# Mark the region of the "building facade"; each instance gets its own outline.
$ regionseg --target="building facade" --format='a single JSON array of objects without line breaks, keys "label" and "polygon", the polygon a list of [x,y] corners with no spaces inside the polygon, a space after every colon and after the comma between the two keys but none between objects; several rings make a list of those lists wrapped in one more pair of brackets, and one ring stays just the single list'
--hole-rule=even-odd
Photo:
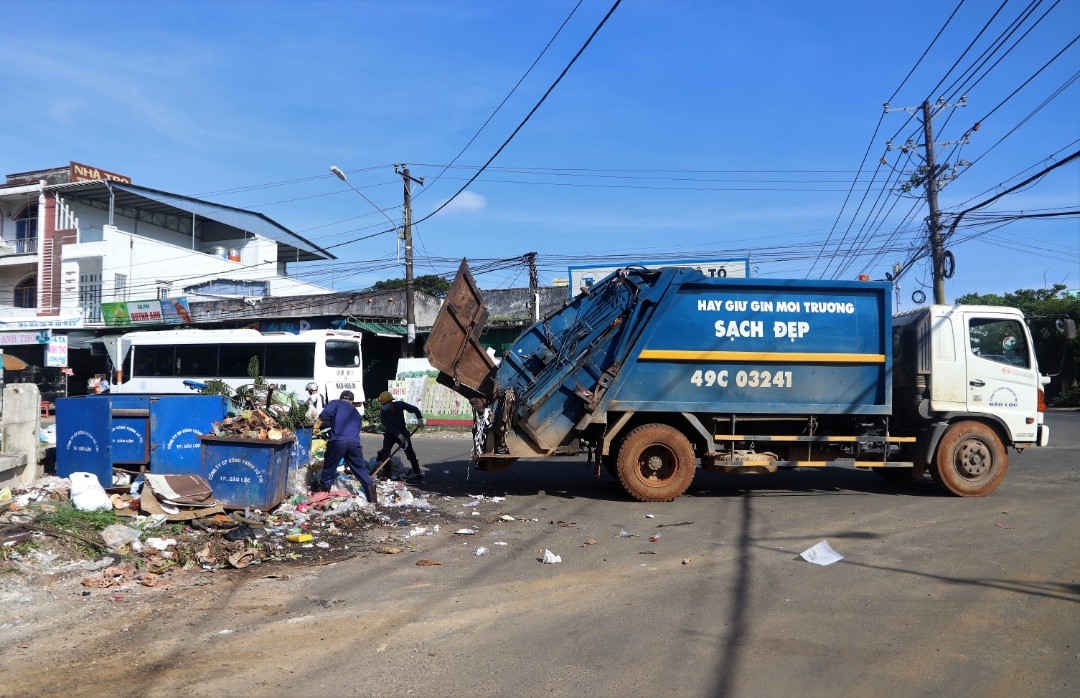
[{"label": "building facade", "polygon": [[223,299],[257,300],[274,297],[300,297],[329,293],[329,289],[289,277],[288,263],[332,259],[333,255],[260,213],[132,184],[130,177],[73,162],[69,166],[11,174],[0,187],[0,345],[8,372],[24,372],[7,379],[38,383],[47,399],[74,376],[102,367],[104,361],[93,341],[111,329],[110,312],[124,311],[126,319],[148,329],[175,323],[191,323],[190,304]]}]

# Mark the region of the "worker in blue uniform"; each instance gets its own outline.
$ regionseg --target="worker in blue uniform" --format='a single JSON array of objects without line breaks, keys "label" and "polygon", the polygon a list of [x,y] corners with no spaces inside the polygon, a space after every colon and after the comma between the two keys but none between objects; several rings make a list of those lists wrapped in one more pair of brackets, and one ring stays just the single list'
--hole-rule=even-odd
[{"label": "worker in blue uniform", "polygon": [[377,503],[375,491],[371,477],[365,465],[360,438],[360,432],[362,425],[362,416],[353,403],[354,395],[350,390],[343,390],[339,399],[330,401],[319,415],[320,424],[331,427],[324,456],[324,462],[316,490],[329,491],[332,487],[336,478],[337,465],[344,458],[347,465],[362,484],[365,495],[370,503]]}]

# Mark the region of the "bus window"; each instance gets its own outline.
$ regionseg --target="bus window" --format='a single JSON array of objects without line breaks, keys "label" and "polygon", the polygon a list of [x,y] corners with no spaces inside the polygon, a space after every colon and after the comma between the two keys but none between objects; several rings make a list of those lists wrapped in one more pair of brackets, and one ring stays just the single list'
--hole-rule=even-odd
[{"label": "bus window", "polygon": [[257,357],[259,361],[259,375],[265,375],[264,367],[265,363],[264,351],[265,345],[255,344],[222,344],[220,348],[220,378],[249,378],[248,366],[252,357]]},{"label": "bus window", "polygon": [[141,346],[135,348],[134,365],[134,375],[141,377],[170,377],[174,375],[174,346]]},{"label": "bus window", "polygon": [[217,376],[217,367],[218,349],[217,345],[196,344],[194,345],[178,345],[176,349],[177,355],[176,359],[178,368],[177,375],[182,376]]},{"label": "bus window", "polygon": [[360,364],[360,347],[359,343],[355,341],[327,340],[325,344],[326,364],[330,368],[358,367]]},{"label": "bus window", "polygon": [[269,378],[275,379],[284,378],[310,378],[313,374],[313,369],[315,358],[315,343],[290,343],[288,344],[268,344],[266,348],[266,364],[263,374]]}]

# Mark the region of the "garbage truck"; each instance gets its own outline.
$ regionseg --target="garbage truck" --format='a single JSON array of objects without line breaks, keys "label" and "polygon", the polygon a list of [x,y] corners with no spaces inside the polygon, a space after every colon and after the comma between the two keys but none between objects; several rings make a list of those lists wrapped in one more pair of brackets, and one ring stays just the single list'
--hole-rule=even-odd
[{"label": "garbage truck", "polygon": [[503,469],[519,459],[583,452],[599,474],[606,468],[633,498],[647,502],[672,501],[689,488],[698,467],[725,472],[773,473],[780,469],[842,466],[875,471],[896,482],[929,474],[953,495],[985,496],[1000,486],[1009,465],[1009,451],[1048,445],[1043,386],[1050,380],[1039,372],[1030,331],[1020,310],[1005,307],[932,305],[892,316],[889,282],[715,278],[692,269],[628,267],[615,272],[522,333],[497,362],[480,341],[489,313],[464,259],[426,342],[427,355],[443,383],[470,399],[474,414],[474,459],[480,469]]}]

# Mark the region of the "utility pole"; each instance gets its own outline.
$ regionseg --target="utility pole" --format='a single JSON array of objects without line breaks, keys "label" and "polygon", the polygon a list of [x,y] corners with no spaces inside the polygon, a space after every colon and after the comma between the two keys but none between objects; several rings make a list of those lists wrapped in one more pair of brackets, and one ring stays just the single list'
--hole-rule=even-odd
[{"label": "utility pole", "polygon": [[529,267],[530,304],[532,308],[533,323],[539,322],[540,317],[540,305],[538,279],[536,264],[537,253],[534,251],[526,254],[525,257]]},{"label": "utility pole", "polygon": [[[970,166],[970,162],[961,160],[952,165],[938,166],[935,159],[932,123],[933,109],[941,109],[967,106],[967,97],[962,95],[957,103],[947,104],[943,98],[932,105],[927,99],[918,107],[891,107],[887,101],[883,106],[885,113],[903,111],[913,114],[918,111],[922,112],[924,160],[924,184],[929,207],[928,228],[933,271],[934,304],[946,303],[944,284],[945,278],[951,278],[955,265],[955,260],[944,248],[945,237],[942,233],[938,195],[943,183],[957,177],[958,168]],[[912,137],[902,145],[894,145],[891,140],[887,142],[887,151],[897,150],[911,154],[918,146]],[[968,144],[971,133],[979,130],[980,124],[976,123],[957,140],[937,143],[942,146]],[[911,260],[886,277],[894,281],[915,261]],[[900,190],[905,193],[916,187],[917,178],[913,177],[910,184],[905,184]],[[925,293],[922,298],[915,303],[925,303]],[[886,158],[882,157],[882,165],[888,164]],[[950,262],[947,270],[946,259]],[[921,295],[921,289],[915,292]]]},{"label": "utility pole", "polygon": [[422,186],[424,182],[423,178],[412,177],[406,163],[394,163],[395,173],[402,177],[404,202],[403,209],[403,236],[405,247],[406,314],[407,332],[405,354],[406,358],[412,358],[415,354],[416,325],[415,318],[413,258],[411,196],[411,185],[414,181]]},{"label": "utility pole", "polygon": [[934,155],[931,106],[928,100],[922,103],[924,141],[926,166],[925,186],[929,207],[929,232],[932,257],[934,304],[942,304],[946,303],[944,283],[944,246],[940,226],[940,213],[938,199],[938,180]]}]

